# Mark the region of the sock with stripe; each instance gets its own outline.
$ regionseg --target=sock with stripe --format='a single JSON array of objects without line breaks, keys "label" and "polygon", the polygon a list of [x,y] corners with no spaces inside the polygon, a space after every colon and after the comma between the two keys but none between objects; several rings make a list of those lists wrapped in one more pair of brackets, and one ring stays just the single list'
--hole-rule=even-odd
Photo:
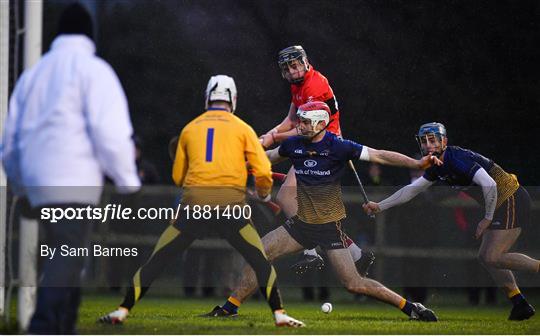
[{"label": "sock with stripe", "polygon": [[403,298],[400,303],[398,308],[408,316],[411,316],[412,311],[414,306],[413,305],[412,303],[404,298]]},{"label": "sock with stripe", "polygon": [[222,309],[226,310],[228,313],[232,314],[236,314],[238,313],[238,309],[241,304],[240,301],[235,298],[231,296],[230,296],[222,307]]},{"label": "sock with stripe", "polygon": [[519,289],[518,289],[511,291],[508,295],[508,297],[514,306],[522,304],[527,303],[527,302],[523,294],[522,295]]},{"label": "sock with stripe", "polygon": [[149,286],[145,286],[140,288],[140,293],[137,299],[135,296],[135,288],[131,285],[127,290],[126,294],[123,301],[122,302],[119,306],[128,310],[131,310],[138,300],[139,300],[143,297],[150,287]]}]

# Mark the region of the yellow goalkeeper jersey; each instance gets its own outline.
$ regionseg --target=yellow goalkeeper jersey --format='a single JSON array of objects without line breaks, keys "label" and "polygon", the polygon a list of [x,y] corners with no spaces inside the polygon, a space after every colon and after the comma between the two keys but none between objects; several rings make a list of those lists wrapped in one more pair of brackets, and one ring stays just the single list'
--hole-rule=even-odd
[{"label": "yellow goalkeeper jersey", "polygon": [[[272,184],[271,165],[254,131],[249,125],[233,114],[223,109],[211,108],[185,126],[180,135],[175,157],[172,174],[173,179],[176,185],[184,187],[183,203],[189,198],[191,202],[199,203],[203,201],[207,204],[240,203],[244,201],[247,176],[246,159],[252,170],[258,194],[269,194]],[[236,193],[217,191],[221,189],[236,190]],[[222,202],[224,194],[228,195],[226,202]],[[197,190],[197,197],[193,196],[193,190]],[[211,201],[217,198],[222,200]]]}]

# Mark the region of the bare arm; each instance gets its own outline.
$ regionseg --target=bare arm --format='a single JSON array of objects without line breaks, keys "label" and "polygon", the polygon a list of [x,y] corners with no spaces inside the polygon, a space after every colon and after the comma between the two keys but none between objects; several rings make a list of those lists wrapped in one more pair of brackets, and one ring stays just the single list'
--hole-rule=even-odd
[{"label": "bare arm", "polygon": [[279,147],[276,148],[271,150],[266,151],[266,154],[272,164],[276,164],[283,161],[287,159],[287,157],[283,157],[279,155]]},{"label": "bare arm", "polygon": [[282,122],[261,136],[260,139],[261,144],[266,148],[271,146],[273,144],[284,140],[291,136],[297,135],[296,124],[296,109],[295,104],[291,103],[289,111],[287,115]]},{"label": "bare arm", "polygon": [[294,136],[299,135],[297,130],[296,127],[294,127],[288,131],[280,133],[275,133],[274,135],[274,139],[276,143],[279,142],[281,142],[292,136]]},{"label": "bare arm", "polygon": [[434,156],[426,156],[419,160],[414,159],[400,153],[392,151],[380,150],[373,149],[365,146],[367,149],[367,155],[363,155],[359,158],[362,160],[373,162],[385,165],[397,166],[404,167],[412,169],[419,169],[424,170],[428,168],[434,164],[437,165],[443,164],[440,160]]}]

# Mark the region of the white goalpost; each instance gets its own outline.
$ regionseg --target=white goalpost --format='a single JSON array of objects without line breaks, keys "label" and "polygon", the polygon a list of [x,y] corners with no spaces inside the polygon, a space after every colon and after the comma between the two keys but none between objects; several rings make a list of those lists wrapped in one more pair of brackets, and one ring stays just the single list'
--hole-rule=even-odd
[{"label": "white goalpost", "polygon": [[[3,125],[5,119],[7,115],[8,106],[9,56],[9,1],[0,1],[0,136],[2,135]],[[6,222],[7,211],[6,186],[7,185],[5,171],[0,168],[0,317],[5,315],[5,292],[6,276],[5,272],[6,262],[6,235],[7,231]]]},{"label": "white goalpost", "polygon": [[[35,308],[37,287],[37,258],[38,236],[38,222],[34,219],[28,219],[21,217],[19,234],[22,239],[19,240],[19,274],[20,284],[18,294],[17,313],[19,328],[26,331]],[[40,58],[42,53],[42,27],[43,1],[26,1],[24,11],[25,24],[24,47],[24,69],[27,69],[34,65]]]},{"label": "white goalpost", "polygon": [[[18,323],[21,330],[26,330],[35,307],[37,284],[37,257],[38,235],[38,221],[21,218],[19,236],[19,284],[17,314]],[[42,24],[43,4],[41,0],[24,2],[24,19],[25,25],[24,34],[24,69],[29,68],[37,62],[41,56],[42,50]],[[8,111],[9,89],[9,58],[10,52],[9,43],[10,1],[0,1],[0,116],[0,130],[3,130]],[[5,299],[6,291],[6,255],[7,229],[6,225],[7,209],[7,183],[4,170],[0,168],[0,316],[9,315],[7,303]],[[14,43],[18,42],[19,27],[14,27],[15,34]]]}]

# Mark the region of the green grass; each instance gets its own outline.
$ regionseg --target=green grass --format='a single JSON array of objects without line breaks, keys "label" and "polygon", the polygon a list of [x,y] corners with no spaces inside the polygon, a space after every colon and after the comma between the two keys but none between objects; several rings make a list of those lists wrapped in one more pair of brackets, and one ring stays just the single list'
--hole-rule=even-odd
[{"label": "green grass", "polygon": [[263,301],[251,301],[242,306],[240,316],[236,318],[222,319],[201,318],[196,315],[209,311],[222,300],[168,298],[147,297],[137,305],[124,325],[109,326],[96,323],[97,318],[115,308],[119,301],[118,295],[86,295],[81,307],[78,328],[79,333],[84,334],[536,334],[540,333],[540,319],[537,315],[530,320],[521,322],[510,322],[506,320],[510,307],[509,303],[492,307],[458,307],[454,305],[430,305],[437,313],[440,319],[439,323],[425,323],[414,321],[409,321],[405,315],[393,307],[380,303],[355,303],[350,300],[334,302],[334,311],[329,314],[321,313],[319,303],[292,302],[287,304],[287,310],[293,316],[304,321],[308,327],[300,329],[275,328],[268,308]]},{"label": "green grass", "polygon": [[104,334],[218,334],[393,334],[540,334],[540,319],[536,318],[522,323],[506,321],[509,305],[490,307],[465,307],[433,306],[441,321],[437,323],[424,323],[408,320],[406,316],[393,307],[378,303],[370,303],[338,302],[334,303],[334,311],[330,314],[321,313],[318,303],[294,302],[287,304],[287,310],[293,316],[304,321],[308,327],[303,329],[277,328],[273,326],[270,311],[264,302],[250,301],[243,306],[239,317],[232,319],[211,319],[201,318],[196,315],[209,311],[221,300],[147,298],[136,307],[124,326],[105,326],[94,323],[97,317],[115,307],[118,302],[117,298],[94,296],[85,300],[81,308],[79,333]]}]

